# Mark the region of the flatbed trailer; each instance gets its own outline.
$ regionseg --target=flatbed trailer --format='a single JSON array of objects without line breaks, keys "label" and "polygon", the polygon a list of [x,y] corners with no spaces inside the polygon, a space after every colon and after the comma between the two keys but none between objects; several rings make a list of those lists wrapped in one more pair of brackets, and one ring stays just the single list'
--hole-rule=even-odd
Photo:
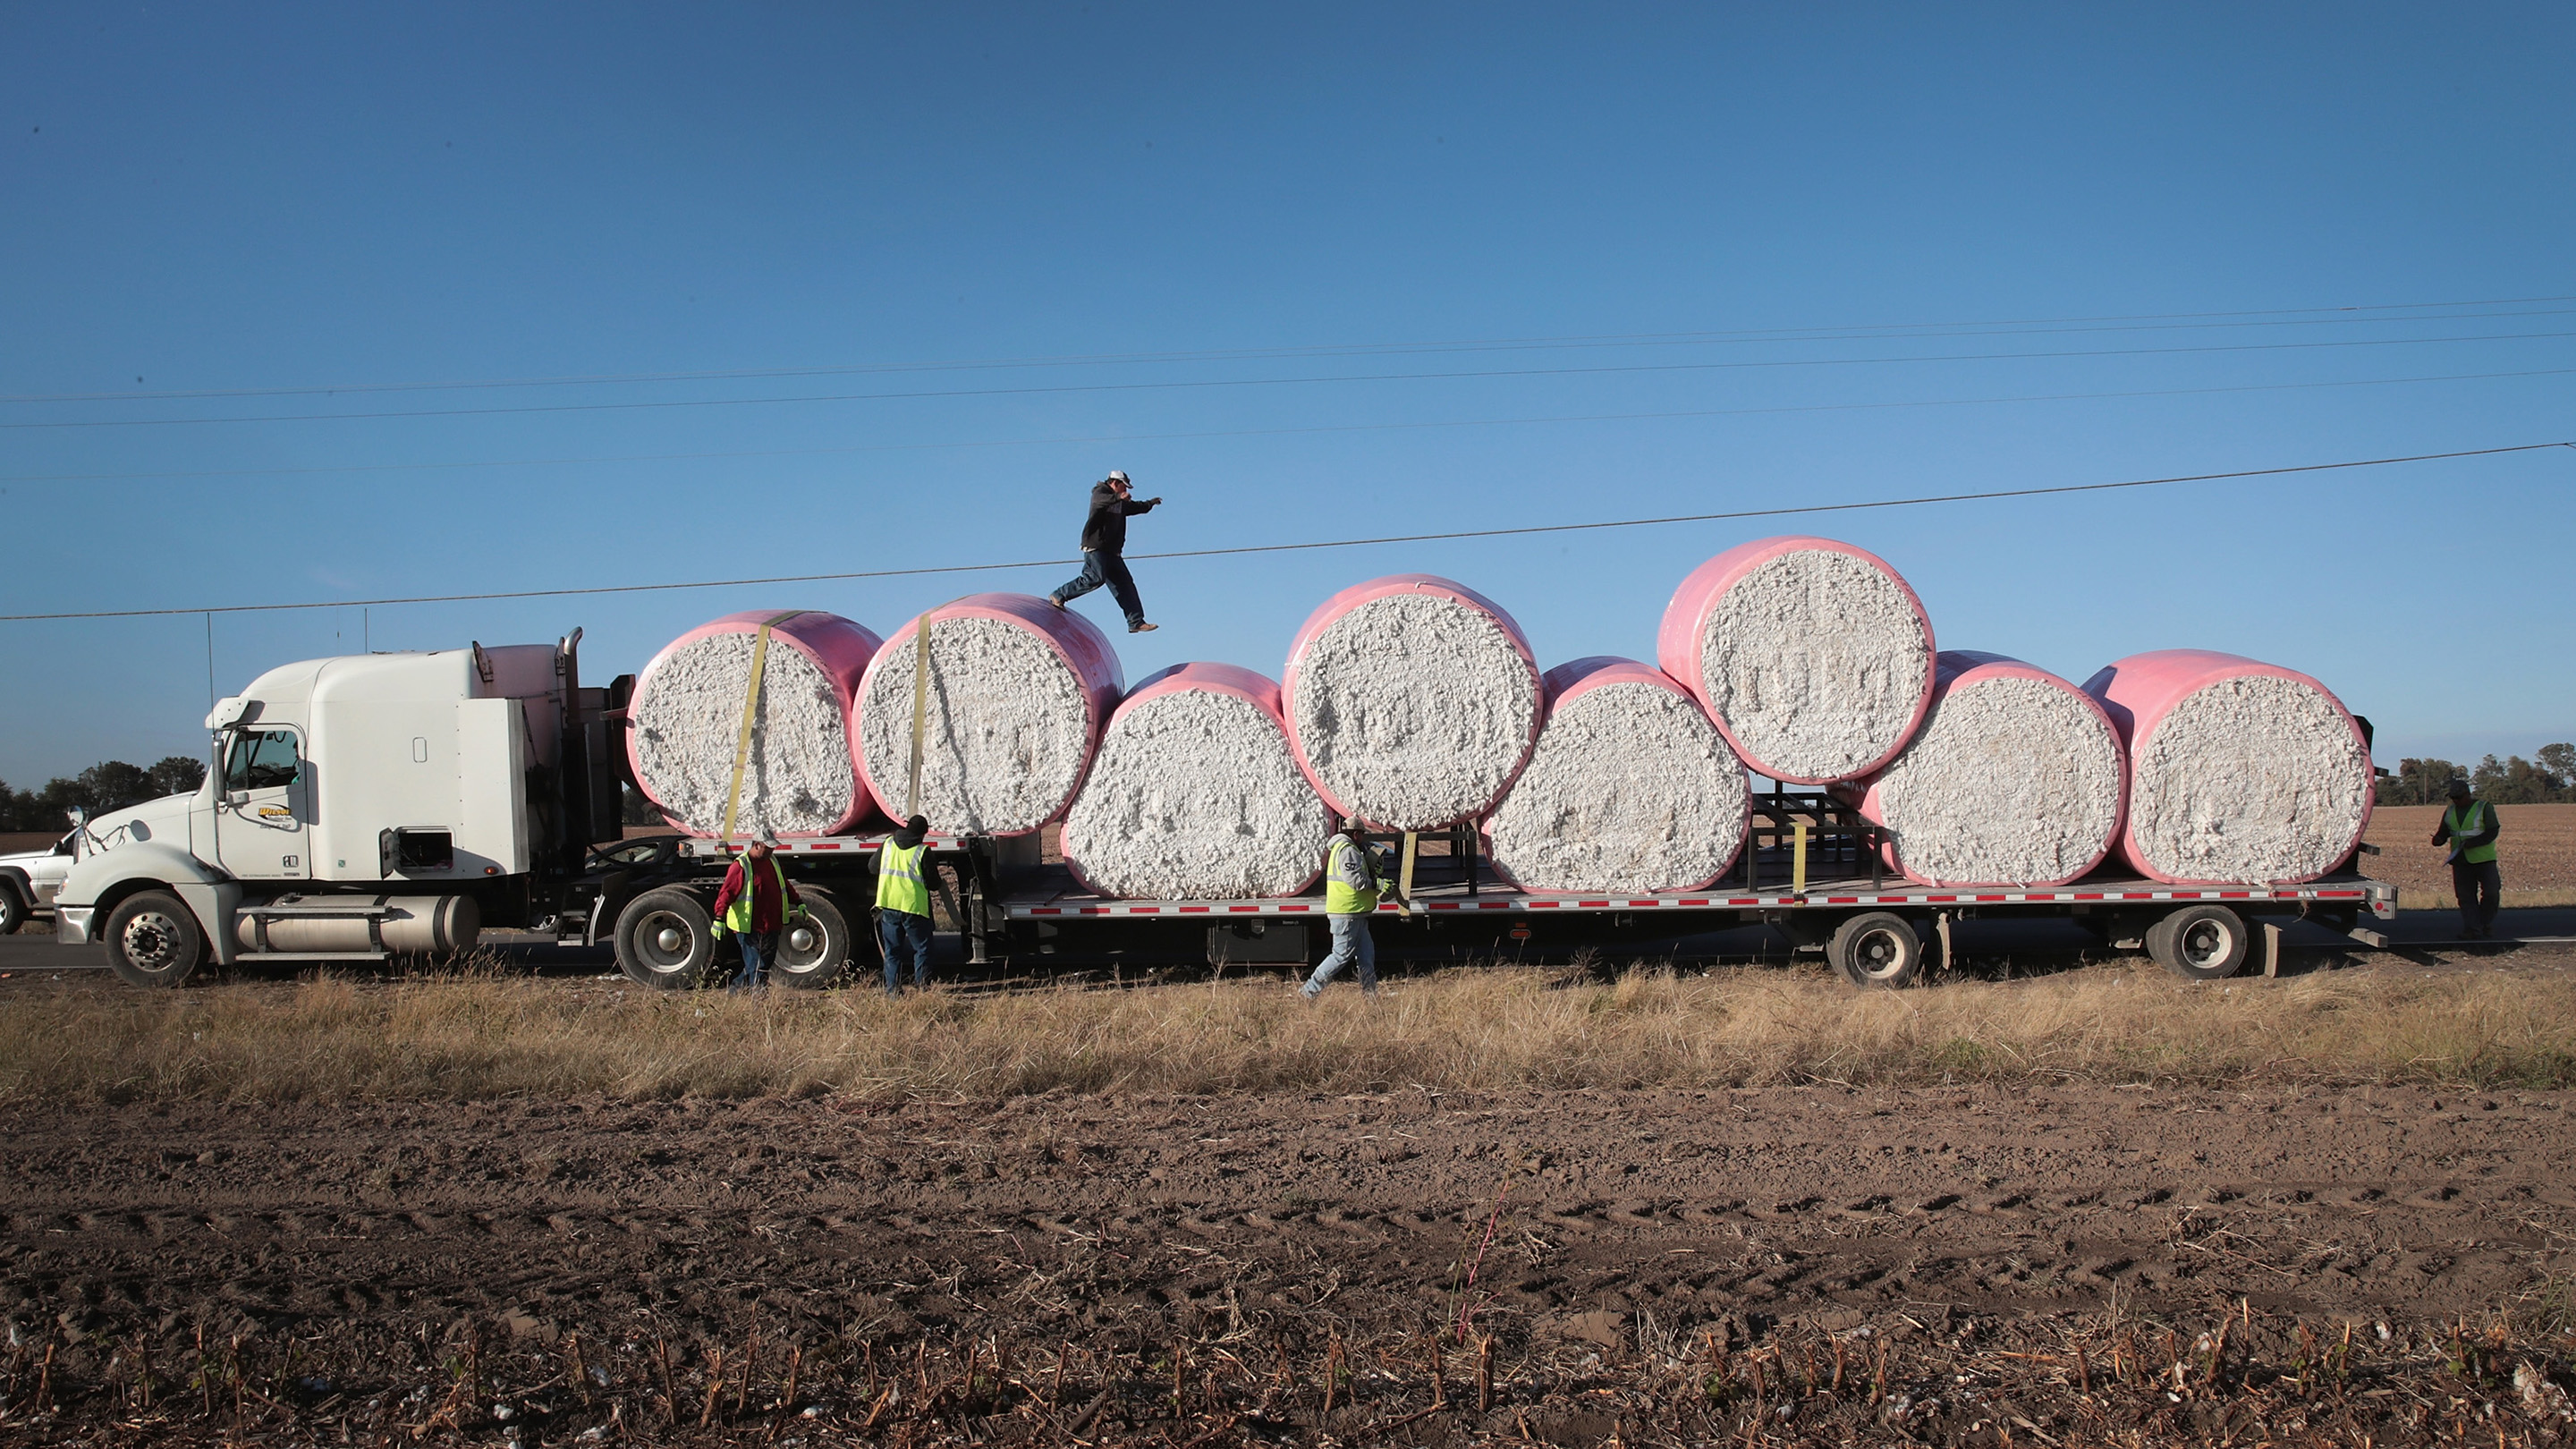
[{"label": "flatbed trailer", "polygon": [[[2178,886],[2102,871],[2065,886],[1961,889],[1920,886],[1856,868],[1879,855],[1866,833],[1800,833],[1787,815],[1835,822],[1837,807],[1817,796],[1815,804],[1768,812],[1757,839],[1727,879],[1707,889],[1683,892],[1540,893],[1520,890],[1492,873],[1465,831],[1429,836],[1372,836],[1399,852],[1398,890],[1377,908],[1380,951],[1400,956],[1502,954],[1531,949],[1674,939],[1753,925],[1775,926],[1799,949],[1819,949],[1854,986],[1907,985],[1947,956],[1952,925],[1977,918],[2065,918],[2112,946],[2147,950],[2171,971],[2196,980],[2232,976],[2253,960],[2277,966],[2278,929],[2260,931],[2252,918],[2287,916],[2316,922],[2374,946],[2385,941],[2363,921],[2394,919],[2397,888],[2347,868],[2308,883]],[[1143,950],[1205,953],[1210,965],[1311,963],[1325,944],[1321,896],[1189,900],[1113,898],[1091,894],[1063,865],[1040,860],[1036,839],[932,836],[929,843],[946,915],[974,963]],[[882,833],[782,842],[778,849],[793,877],[870,874]],[[735,849],[717,840],[689,840],[681,850],[712,863]]]}]

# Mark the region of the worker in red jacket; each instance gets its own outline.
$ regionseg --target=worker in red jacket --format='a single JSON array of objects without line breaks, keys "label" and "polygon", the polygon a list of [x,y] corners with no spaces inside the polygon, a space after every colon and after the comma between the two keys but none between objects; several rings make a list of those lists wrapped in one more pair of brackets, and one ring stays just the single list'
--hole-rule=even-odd
[{"label": "worker in red jacket", "polygon": [[767,964],[775,959],[781,930],[786,923],[804,914],[800,897],[774,857],[775,834],[764,830],[730,866],[713,906],[714,934],[719,941],[729,932],[741,938],[742,967],[727,989],[736,992],[765,990]]}]

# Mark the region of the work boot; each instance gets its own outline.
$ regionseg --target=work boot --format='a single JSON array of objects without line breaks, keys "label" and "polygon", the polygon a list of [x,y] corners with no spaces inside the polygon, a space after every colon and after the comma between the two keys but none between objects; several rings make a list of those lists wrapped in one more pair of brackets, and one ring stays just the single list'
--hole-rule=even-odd
[{"label": "work boot", "polygon": [[1158,626],[1150,622],[1140,622],[1130,626],[1128,633],[1135,633],[1150,632],[1156,630]]},{"label": "work boot", "polygon": [[1052,593],[1044,598],[1047,604],[1059,611],[1064,610],[1066,606],[1060,598]]}]

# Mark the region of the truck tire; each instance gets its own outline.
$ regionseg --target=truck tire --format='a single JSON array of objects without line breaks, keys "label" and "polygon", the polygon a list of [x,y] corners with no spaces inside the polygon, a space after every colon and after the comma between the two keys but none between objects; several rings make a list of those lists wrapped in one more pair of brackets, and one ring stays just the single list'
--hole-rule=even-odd
[{"label": "truck tire", "polygon": [[2186,980],[2203,981],[2224,979],[2238,974],[2248,954],[2249,934],[2245,921],[2229,907],[2203,902],[2172,911],[2149,927],[2145,939],[2151,957],[2171,973]]},{"label": "truck tire", "polygon": [[12,880],[0,879],[0,937],[14,933],[27,918],[28,907]]},{"label": "truck tire", "polygon": [[829,894],[812,886],[800,886],[799,892],[806,913],[804,918],[789,923],[780,933],[775,961],[769,971],[777,984],[792,989],[821,989],[834,983],[844,974],[851,962],[853,942],[849,926]]},{"label": "truck tire", "polygon": [[615,929],[614,944],[619,967],[633,982],[660,989],[692,989],[702,984],[714,963],[715,947],[712,918],[705,902],[688,890],[666,886],[639,895],[621,910]]},{"label": "truck tire", "polygon": [[1914,983],[1921,975],[1925,958],[1924,944],[1911,923],[1892,912],[1863,912],[1845,920],[1832,936],[1827,952],[1834,966],[1849,984],[1864,989],[1899,989]]},{"label": "truck tire", "polygon": [[110,913],[101,936],[112,969],[125,982],[139,986],[176,987],[185,981],[205,959],[208,945],[193,911],[171,892],[145,891],[124,898]]}]

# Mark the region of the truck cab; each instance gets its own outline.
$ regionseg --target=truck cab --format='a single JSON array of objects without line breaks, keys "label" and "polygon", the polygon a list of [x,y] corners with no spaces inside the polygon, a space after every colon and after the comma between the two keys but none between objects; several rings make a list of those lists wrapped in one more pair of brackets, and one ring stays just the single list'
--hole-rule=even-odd
[{"label": "truck cab", "polygon": [[578,685],[578,630],[557,643],[306,660],[267,671],[207,714],[211,768],[197,792],[105,814],[83,828],[84,846],[56,895],[58,940],[101,940],[117,973],[136,984],[176,984],[207,962],[379,959],[470,950],[484,925],[528,925],[552,880],[578,870],[604,812],[612,835],[617,795],[608,760],[605,692]]}]

